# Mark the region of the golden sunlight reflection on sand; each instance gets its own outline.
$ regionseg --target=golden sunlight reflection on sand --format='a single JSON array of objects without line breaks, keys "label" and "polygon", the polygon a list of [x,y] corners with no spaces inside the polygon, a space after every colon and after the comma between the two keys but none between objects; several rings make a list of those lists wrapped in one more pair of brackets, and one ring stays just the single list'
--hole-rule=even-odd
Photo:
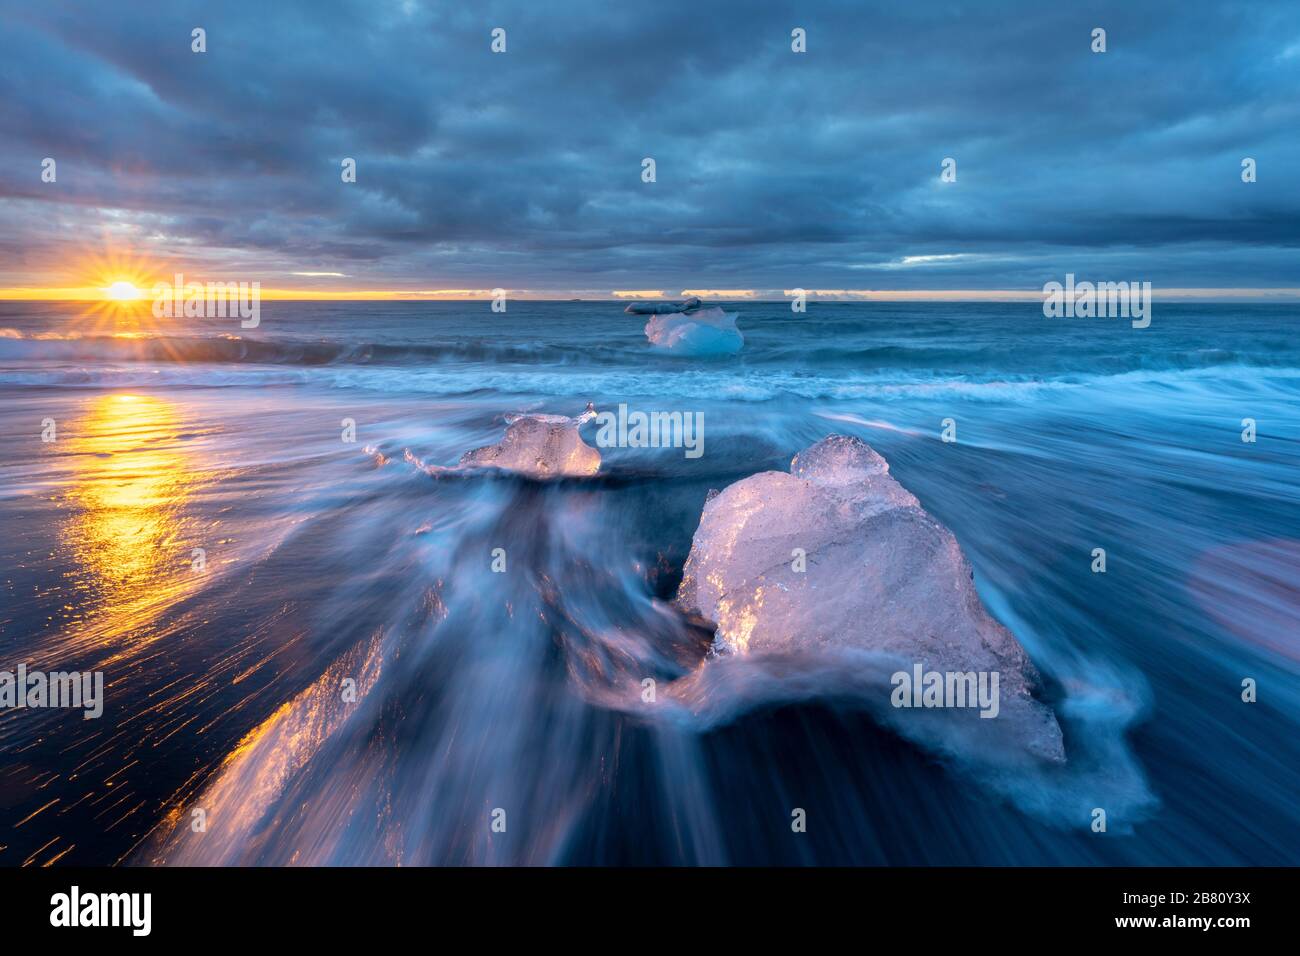
[{"label": "golden sunlight reflection on sand", "polygon": [[177,437],[181,423],[178,408],[171,402],[145,395],[113,394],[91,399],[85,414],[71,429],[70,450],[77,468],[68,498],[74,510],[64,529],[64,542],[79,564],[75,587],[92,591],[90,621],[99,641],[129,635],[152,620],[158,613],[194,587],[201,574],[192,569],[191,550],[197,543],[185,507],[201,478]]}]

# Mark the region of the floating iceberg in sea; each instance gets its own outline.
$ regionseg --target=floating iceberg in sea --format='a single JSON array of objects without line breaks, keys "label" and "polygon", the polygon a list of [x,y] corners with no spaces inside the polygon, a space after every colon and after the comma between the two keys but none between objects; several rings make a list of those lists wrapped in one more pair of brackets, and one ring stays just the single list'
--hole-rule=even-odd
[{"label": "floating iceberg in sea", "polygon": [[744,345],[743,336],[736,326],[737,313],[727,313],[716,307],[686,313],[655,315],[646,323],[645,334],[653,345],[687,355],[724,355],[738,353]]},{"label": "floating iceberg in sea", "polygon": [[702,300],[692,295],[679,304],[673,303],[644,303],[636,302],[628,305],[624,311],[628,314],[655,315],[688,313],[698,311],[703,307]]},{"label": "floating iceberg in sea", "polygon": [[471,450],[463,455],[458,464],[459,468],[494,467],[513,471],[535,478],[585,476],[597,474],[602,459],[598,451],[584,442],[579,432],[581,426],[597,417],[594,407],[590,402],[583,414],[575,418],[553,415],[517,415],[507,417],[508,426],[504,437],[499,443]]},{"label": "floating iceberg in sea", "polygon": [[631,303],[625,308],[625,313],[652,316],[645,327],[645,333],[652,345],[681,354],[702,356],[733,354],[740,351],[744,342],[743,336],[736,326],[736,313],[727,313],[717,307],[705,308],[700,298],[692,296],[679,303]]},{"label": "floating iceberg in sea", "polygon": [[[1017,754],[1064,761],[1061,733],[1053,711],[1030,695],[1038,674],[1017,640],[988,614],[974,589],[972,572],[951,532],[921,508],[915,497],[889,475],[887,461],[859,439],[834,434],[794,457],[790,472],[762,472],[739,481],[707,500],[687,561],[677,602],[715,624],[719,651],[757,660],[790,662],[791,673],[805,674],[810,662],[852,685],[861,664],[861,689],[869,690],[880,714],[905,733],[946,750],[995,750],[1014,761]],[[893,670],[911,673],[916,664],[927,673],[999,675],[999,703],[996,719],[980,720],[975,711],[940,708],[945,717],[880,705],[890,698],[880,674]]]}]

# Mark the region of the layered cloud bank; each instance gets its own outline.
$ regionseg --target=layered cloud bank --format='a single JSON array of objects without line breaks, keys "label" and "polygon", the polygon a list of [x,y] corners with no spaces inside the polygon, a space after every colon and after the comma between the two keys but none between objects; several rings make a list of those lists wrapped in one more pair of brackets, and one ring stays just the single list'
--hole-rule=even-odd
[{"label": "layered cloud bank", "polygon": [[[1211,2],[1102,3],[1087,14],[1018,1],[958,9],[838,3],[798,12],[734,3],[617,8],[581,1],[557,11],[520,3],[497,5],[491,18],[417,4],[233,2],[211,5],[118,3],[64,15],[57,5],[30,6],[8,18],[0,43],[0,168],[0,287],[79,284],[63,266],[104,235],[150,259],[182,255],[195,271],[315,288],[575,290],[796,287],[827,289],[1033,289],[1066,272],[1146,279],[1159,287],[1296,287],[1300,181],[1288,173],[1300,128],[1292,91],[1300,80],[1300,8],[1276,3],[1241,11]],[[207,30],[207,52],[192,53],[189,32],[198,23]],[[1091,29],[1107,28],[1108,52],[1090,51]],[[507,31],[506,53],[490,52],[490,27]],[[58,160],[58,182],[40,181],[43,157]],[[1241,161],[1257,160],[1257,182],[1241,182]],[[806,53],[791,50],[792,28],[806,31]],[[340,181],[343,160],[356,161],[356,182]],[[640,178],[645,157],[656,160],[655,182]],[[943,160],[954,159],[955,181],[940,181]]]}]

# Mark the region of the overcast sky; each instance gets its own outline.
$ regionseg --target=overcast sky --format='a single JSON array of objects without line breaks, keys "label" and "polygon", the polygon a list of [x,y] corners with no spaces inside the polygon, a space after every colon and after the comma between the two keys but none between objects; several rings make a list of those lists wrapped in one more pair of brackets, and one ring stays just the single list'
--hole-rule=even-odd
[{"label": "overcast sky", "polygon": [[[277,288],[511,289],[573,296],[629,289],[1037,289],[1054,277],[1152,281],[1157,287],[1300,288],[1300,2],[843,2],[420,2],[413,0],[0,2],[0,287],[78,284],[77,263],[108,248],[209,278],[258,280]],[[207,30],[207,53],[191,53],[192,28]],[[42,158],[57,160],[57,183],[41,182]],[[791,52],[791,29],[806,29],[807,53]],[[1242,183],[1242,158],[1257,160],[1258,182]],[[340,181],[343,158],[356,158],[357,182]],[[1091,52],[1093,27],[1106,28],[1106,53]],[[957,160],[957,182],[940,182],[944,158]],[[506,29],[506,53],[490,51],[494,27]],[[654,157],[657,182],[642,183],[642,158]]]}]

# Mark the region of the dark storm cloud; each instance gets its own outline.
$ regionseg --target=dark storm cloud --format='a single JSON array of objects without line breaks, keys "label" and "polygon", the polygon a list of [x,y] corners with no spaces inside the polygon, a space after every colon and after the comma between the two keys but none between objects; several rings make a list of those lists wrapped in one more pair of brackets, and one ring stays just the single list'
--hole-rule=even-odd
[{"label": "dark storm cloud", "polygon": [[[1149,279],[1166,286],[1299,286],[1300,8],[1293,3],[1100,3],[1051,7],[1038,3],[445,3],[394,2],[18,4],[5,0],[0,49],[0,243],[10,267],[0,285],[24,284],[21,273],[59,259],[68,243],[108,233],[152,255],[168,249],[207,265],[273,277],[300,270],[333,270],[378,287],[647,288],[1031,288],[1068,270]],[[39,182],[42,157],[59,160],[58,184]],[[1259,160],[1259,183],[1240,182],[1241,157]],[[190,53],[190,29],[207,29],[208,53]],[[358,183],[340,183],[341,158],[357,159]],[[941,159],[958,160],[958,182],[939,183]],[[507,29],[508,53],[491,54],[489,32]],[[1107,29],[1108,52],[1090,53],[1090,30]],[[791,53],[790,30],[807,29],[808,53]],[[640,182],[642,157],[656,158],[658,182]]]}]

